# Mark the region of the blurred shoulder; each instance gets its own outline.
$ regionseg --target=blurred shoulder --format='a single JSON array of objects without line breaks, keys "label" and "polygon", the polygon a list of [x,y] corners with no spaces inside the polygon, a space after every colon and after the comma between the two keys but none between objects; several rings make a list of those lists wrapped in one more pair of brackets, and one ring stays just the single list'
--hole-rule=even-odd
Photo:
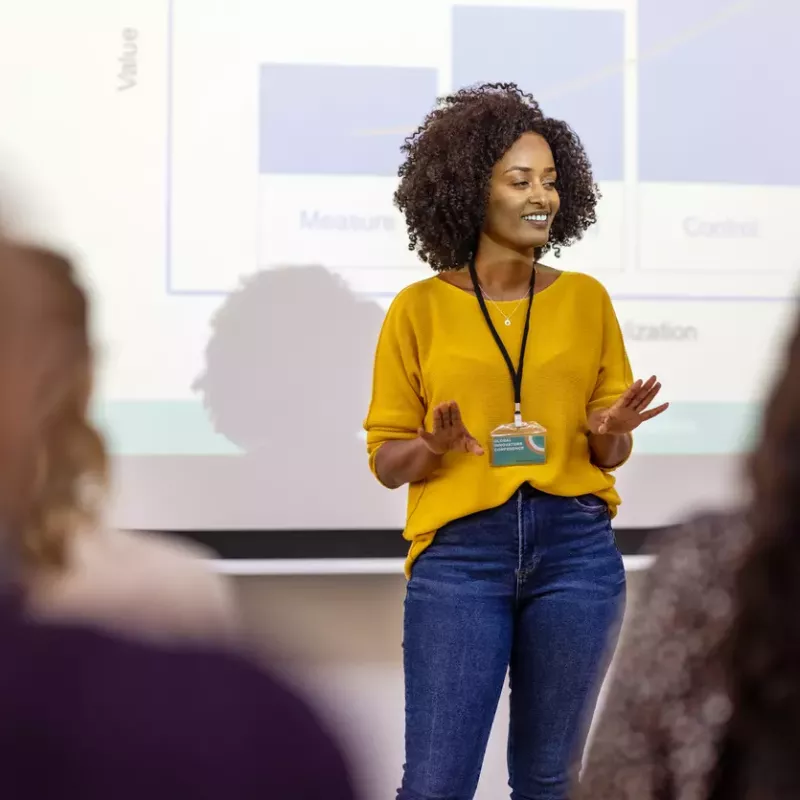
[{"label": "blurred shoulder", "polygon": [[67,567],[64,571],[34,576],[31,585],[31,605],[46,616],[88,620],[151,637],[171,636],[197,638],[230,639],[237,635],[238,621],[230,585],[223,577],[215,573],[211,563],[212,553],[197,545],[155,533],[112,530],[97,530],[77,535],[70,544]]},{"label": "blurred shoulder", "polygon": [[112,529],[100,532],[95,536],[89,535],[82,537],[83,546],[94,546],[104,548],[110,552],[114,551],[134,557],[137,561],[158,562],[185,567],[193,571],[199,569],[207,572],[207,561],[215,556],[213,551],[191,540],[149,531],[128,531]]},{"label": "blurred shoulder", "polygon": [[122,568],[131,577],[136,576],[139,580],[161,582],[167,574],[175,578],[202,579],[213,583],[216,577],[211,568],[212,551],[190,541],[153,532],[141,531],[127,531],[111,529],[89,532],[76,536],[71,546],[72,563],[76,569],[106,568],[112,572]]},{"label": "blurred shoulder", "polygon": [[190,617],[196,611],[199,617],[206,616],[210,627],[221,626],[226,628],[233,622],[234,610],[231,587],[228,580],[214,570],[213,563],[215,553],[199,544],[175,537],[151,532],[131,531],[108,531],[104,537],[106,547],[115,548],[128,564],[134,565],[142,587],[163,598],[164,603],[171,603],[176,612],[185,607]]}]

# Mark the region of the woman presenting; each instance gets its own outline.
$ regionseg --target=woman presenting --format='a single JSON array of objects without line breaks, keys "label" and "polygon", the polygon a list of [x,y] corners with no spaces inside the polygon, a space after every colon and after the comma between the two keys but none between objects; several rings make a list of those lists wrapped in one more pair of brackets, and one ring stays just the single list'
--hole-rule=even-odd
[{"label": "woman presenting", "polygon": [[378,479],[389,488],[410,485],[405,537],[410,540],[404,631],[406,698],[406,762],[398,800],[467,800],[474,796],[489,734],[507,670],[511,681],[511,718],[508,747],[509,782],[514,800],[563,800],[583,746],[584,736],[624,603],[625,573],[610,523],[620,501],[611,472],[631,454],[631,431],[668,407],[649,408],[661,386],[655,379],[633,381],[618,323],[606,290],[591,276],[556,270],[539,262],[542,253],[571,244],[595,221],[596,192],[589,161],[578,138],[565,123],[544,116],[535,100],[510,84],[492,84],[461,91],[443,100],[407,142],[395,201],[406,217],[411,245],[437,274],[400,292],[388,311],[376,352],[372,399],[366,422],[370,463]]}]

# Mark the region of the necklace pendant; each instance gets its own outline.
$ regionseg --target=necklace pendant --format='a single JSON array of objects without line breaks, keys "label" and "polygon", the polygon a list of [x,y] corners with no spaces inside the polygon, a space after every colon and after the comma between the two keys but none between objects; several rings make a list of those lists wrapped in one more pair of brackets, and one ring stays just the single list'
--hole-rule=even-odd
[{"label": "necklace pendant", "polygon": [[510,318],[507,318],[505,321],[505,325],[508,326],[512,325],[511,324],[511,322]]}]

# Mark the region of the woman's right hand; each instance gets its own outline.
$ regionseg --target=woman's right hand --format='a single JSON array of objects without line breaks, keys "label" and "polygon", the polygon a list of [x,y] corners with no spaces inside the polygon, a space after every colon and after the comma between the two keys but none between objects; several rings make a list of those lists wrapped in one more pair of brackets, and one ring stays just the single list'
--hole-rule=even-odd
[{"label": "woman's right hand", "polygon": [[430,433],[423,428],[418,429],[418,436],[427,448],[435,455],[442,455],[448,452],[464,452],[479,456],[484,455],[484,450],[476,439],[469,433],[462,420],[457,402],[446,402],[435,407],[433,417],[433,428]]}]

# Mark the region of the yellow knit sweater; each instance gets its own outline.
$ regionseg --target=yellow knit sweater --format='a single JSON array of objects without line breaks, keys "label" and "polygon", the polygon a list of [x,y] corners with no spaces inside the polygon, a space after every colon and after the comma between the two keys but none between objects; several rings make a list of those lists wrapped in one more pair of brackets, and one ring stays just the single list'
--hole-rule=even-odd
[{"label": "yellow knit sweater", "polygon": [[[370,465],[375,473],[375,456],[381,445],[390,440],[415,438],[420,425],[430,428],[433,409],[441,402],[456,400],[467,428],[488,453],[481,457],[463,453],[446,453],[439,469],[427,479],[409,486],[405,538],[412,541],[405,570],[408,574],[415,558],[431,543],[437,529],[452,520],[505,503],[524,482],[544,492],[568,497],[592,492],[607,501],[613,515],[620,501],[613,476],[591,463],[586,426],[588,411],[611,405],[633,382],[621,332],[608,293],[596,279],[579,273],[566,272],[534,297],[523,377],[522,419],[541,423],[547,430],[547,463],[495,468],[490,464],[491,430],[513,421],[514,404],[511,377],[474,296],[436,277],[410,285],[395,298],[386,316],[376,351],[371,402],[365,424]],[[514,313],[509,327],[498,310],[488,303],[491,316],[515,366],[518,362],[527,300]],[[498,304],[510,315],[516,302]]]}]

